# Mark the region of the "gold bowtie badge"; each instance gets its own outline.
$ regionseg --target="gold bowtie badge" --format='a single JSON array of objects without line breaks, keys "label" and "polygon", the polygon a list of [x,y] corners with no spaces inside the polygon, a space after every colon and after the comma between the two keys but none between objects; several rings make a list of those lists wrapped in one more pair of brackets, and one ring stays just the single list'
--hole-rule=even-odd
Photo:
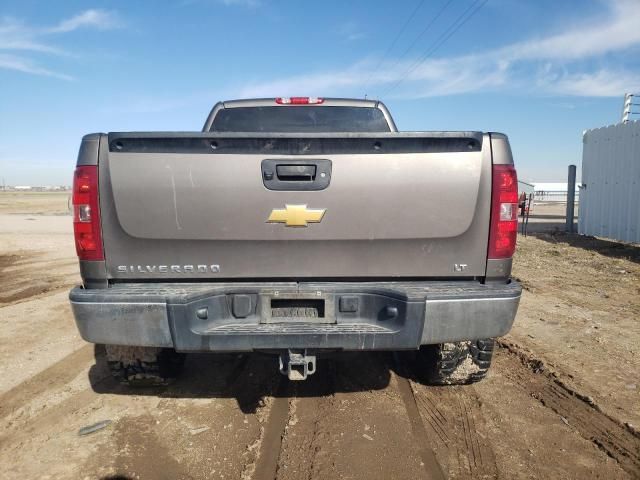
[{"label": "gold bowtie badge", "polygon": [[320,223],[327,209],[308,209],[306,205],[285,205],[285,209],[273,209],[267,221],[269,223],[283,223],[288,227],[307,227],[309,223]]}]

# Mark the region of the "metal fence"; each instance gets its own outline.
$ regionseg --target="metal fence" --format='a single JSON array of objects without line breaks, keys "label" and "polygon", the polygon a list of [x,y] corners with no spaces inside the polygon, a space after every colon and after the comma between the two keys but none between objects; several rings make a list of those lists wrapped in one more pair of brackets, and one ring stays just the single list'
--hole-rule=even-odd
[{"label": "metal fence", "polygon": [[[534,192],[535,197],[533,201],[540,202],[567,202],[568,193],[566,190],[562,191],[550,191],[538,190]],[[577,202],[579,196],[579,191],[576,191],[575,197]]]}]

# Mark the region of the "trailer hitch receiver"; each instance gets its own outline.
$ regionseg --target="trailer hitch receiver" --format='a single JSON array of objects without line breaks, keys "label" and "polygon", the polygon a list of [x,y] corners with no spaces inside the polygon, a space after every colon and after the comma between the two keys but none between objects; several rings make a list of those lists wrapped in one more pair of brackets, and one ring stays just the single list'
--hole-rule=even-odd
[{"label": "trailer hitch receiver", "polygon": [[308,355],[306,349],[302,350],[292,350],[290,349],[285,352],[281,353],[279,357],[279,367],[280,373],[287,376],[289,380],[296,381],[305,380],[308,375],[312,375],[316,370],[316,359],[315,355]]}]

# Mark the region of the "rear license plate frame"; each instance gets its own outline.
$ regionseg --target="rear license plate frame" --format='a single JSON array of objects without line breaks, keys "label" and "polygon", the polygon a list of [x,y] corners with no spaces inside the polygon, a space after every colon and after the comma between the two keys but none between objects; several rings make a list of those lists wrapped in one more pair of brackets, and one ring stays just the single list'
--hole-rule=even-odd
[{"label": "rear license plate frame", "polygon": [[[289,292],[275,292],[261,296],[261,314],[260,323],[267,324],[297,323],[316,324],[335,324],[337,321],[335,311],[335,300],[333,295],[320,292],[301,292],[297,293]],[[317,315],[313,315],[313,308],[317,309]]]}]

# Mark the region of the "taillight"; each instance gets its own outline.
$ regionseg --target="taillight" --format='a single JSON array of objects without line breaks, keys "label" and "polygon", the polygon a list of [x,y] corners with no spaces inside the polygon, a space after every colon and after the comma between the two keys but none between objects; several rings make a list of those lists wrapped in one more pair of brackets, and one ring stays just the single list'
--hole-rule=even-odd
[{"label": "taillight", "polygon": [[274,100],[278,104],[304,105],[309,104],[321,104],[324,102],[324,98],[313,97],[279,97]]},{"label": "taillight", "polygon": [[104,256],[100,225],[100,217],[98,197],[98,166],[78,166],[75,171],[73,185],[73,219],[75,243],[77,254],[80,260],[104,260]]},{"label": "taillight", "polygon": [[488,254],[488,259],[502,259],[512,257],[515,251],[518,223],[517,217],[518,195],[518,187],[516,171],[513,165],[493,165],[492,176],[492,196],[491,219]]}]

